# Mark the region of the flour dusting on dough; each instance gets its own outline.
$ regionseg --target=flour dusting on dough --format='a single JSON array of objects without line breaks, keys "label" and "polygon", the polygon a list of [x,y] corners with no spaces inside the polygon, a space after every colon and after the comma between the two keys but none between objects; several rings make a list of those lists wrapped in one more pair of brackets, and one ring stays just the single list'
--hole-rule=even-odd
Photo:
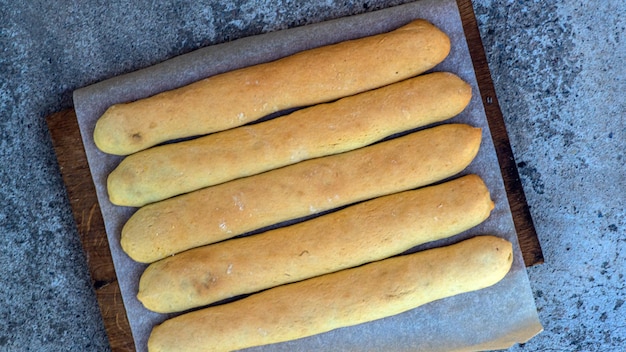
[{"label": "flour dusting on dough", "polygon": [[233,233],[232,232],[228,227],[225,221],[223,220],[219,223],[218,227],[219,225],[220,230],[223,230],[221,231],[231,234],[229,233]]},{"label": "flour dusting on dough", "polygon": [[235,195],[234,194],[233,199],[234,203],[240,211],[243,211],[245,209],[245,205],[244,202],[239,196]]}]

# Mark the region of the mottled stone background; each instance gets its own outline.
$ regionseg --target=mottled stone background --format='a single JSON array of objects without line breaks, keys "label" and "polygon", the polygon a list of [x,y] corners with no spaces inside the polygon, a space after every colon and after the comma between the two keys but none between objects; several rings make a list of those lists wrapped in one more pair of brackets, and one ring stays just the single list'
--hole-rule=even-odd
[{"label": "mottled stone background", "polygon": [[[321,1],[310,4],[289,0],[269,1],[181,1],[163,2],[47,1],[36,0],[21,2],[0,0],[0,351],[105,351],[109,348],[45,120],[47,115],[72,106],[72,91],[77,88],[150,65],[197,48],[242,37],[393,6],[408,1]],[[626,143],[626,28],[626,2],[619,0],[597,2],[575,1],[514,1],[478,0],[473,2],[483,42],[523,183],[547,262],[528,271],[545,332],[524,345],[513,347],[512,351],[622,351],[626,343],[626,314],[624,282],[626,267],[626,170],[624,166]]]}]

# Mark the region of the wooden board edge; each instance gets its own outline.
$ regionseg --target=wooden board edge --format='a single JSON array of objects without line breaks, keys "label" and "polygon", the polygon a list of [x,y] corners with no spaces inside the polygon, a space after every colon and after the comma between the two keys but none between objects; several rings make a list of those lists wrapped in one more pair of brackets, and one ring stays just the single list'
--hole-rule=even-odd
[{"label": "wooden board edge", "polygon": [[456,0],[461,16],[462,22],[481,95],[495,147],[513,217],[514,222],[525,264],[528,267],[544,263],[544,258],[540,243],[534,225],[519,175],[501,110],[499,106],[496,94],[477,23],[471,0]]},{"label": "wooden board edge", "polygon": [[103,220],[79,130],[78,122],[74,110],[70,109],[51,115],[46,119],[51,136],[53,145],[74,217],[82,246],[86,256],[87,263],[91,277],[91,283],[96,295],[111,348],[114,351],[135,351],[135,347],[113,264]]}]

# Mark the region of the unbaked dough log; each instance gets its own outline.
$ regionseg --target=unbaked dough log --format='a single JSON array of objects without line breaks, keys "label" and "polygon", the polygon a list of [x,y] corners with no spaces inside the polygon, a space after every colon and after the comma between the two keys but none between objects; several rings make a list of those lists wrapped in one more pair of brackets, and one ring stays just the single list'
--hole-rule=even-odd
[{"label": "unbaked dough log", "polygon": [[257,124],[233,129],[190,141],[156,147],[127,156],[108,177],[108,192],[111,203],[126,206],[139,206],[238,178],[248,176],[308,159],[343,152],[365,146],[394,134],[453,117],[462,111],[471,100],[471,87],[454,74],[439,72],[414,78],[371,91],[344,98],[332,103],[322,104],[300,110],[286,116]]},{"label": "unbaked dough log", "polygon": [[386,33],[304,51],[285,58],[216,75],[180,88],[133,102],[111,106],[95,124],[94,140],[98,148],[107,153],[122,155],[130,154],[168,140],[220,131],[248,123],[266,115],[289,108],[312,105],[333,100],[393,83],[422,73],[438,64],[449,54],[450,41],[447,35],[425,20],[416,20],[398,29]]},{"label": "unbaked dough log", "polygon": [[461,171],[471,162],[478,152],[481,140],[481,129],[463,124],[444,124],[349,152],[309,160],[256,175],[231,181],[142,207],[131,217],[122,229],[121,244],[125,252],[133,259],[140,262],[151,262],[188,249],[216,242],[284,221],[306,216],[353,203],[430,184],[454,175]]},{"label": "unbaked dough log", "polygon": [[148,345],[149,352],[176,351],[229,351],[301,338],[402,313],[433,301],[456,295],[478,290],[494,285],[506,276],[511,267],[513,259],[512,244],[506,240],[492,236],[479,236],[452,245],[389,259],[271,289],[228,304],[207,308],[173,318],[154,328],[149,338]]},{"label": "unbaked dough log", "polygon": [[494,206],[487,187],[477,175],[468,175],[439,185],[393,194],[365,202],[307,221],[252,236],[227,241],[190,250],[151,264],[144,272],[139,282],[138,299],[150,310],[162,313],[176,312],[203,306],[238,295],[250,293],[379,260],[402,253],[420,244],[456,235],[479,224],[487,218]]}]

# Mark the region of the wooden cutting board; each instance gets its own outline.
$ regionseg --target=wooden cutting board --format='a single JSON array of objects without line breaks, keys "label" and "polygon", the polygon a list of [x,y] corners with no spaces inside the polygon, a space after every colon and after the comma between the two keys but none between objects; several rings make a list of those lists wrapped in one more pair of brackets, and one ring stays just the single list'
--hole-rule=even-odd
[{"label": "wooden cutting board", "polygon": [[[135,347],[128,322],[110,252],[103,221],[81,137],[75,112],[70,109],[48,116],[47,121],[53,144],[57,157],[89,268],[93,285],[99,304],[112,351],[134,351]],[[474,14],[471,0],[457,0],[485,110],[497,153],[514,221],[525,263],[528,266],[543,263],[543,256],[519,177],[518,171],[513,156],[501,111],[499,107]]]}]

